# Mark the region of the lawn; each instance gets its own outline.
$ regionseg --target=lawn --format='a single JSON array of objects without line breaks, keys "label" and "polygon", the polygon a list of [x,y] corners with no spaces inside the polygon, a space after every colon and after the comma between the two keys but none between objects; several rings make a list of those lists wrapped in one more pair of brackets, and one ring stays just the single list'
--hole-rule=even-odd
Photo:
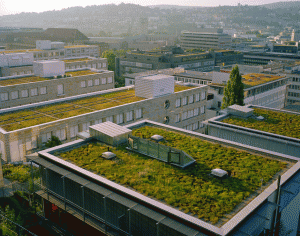
[{"label": "lawn", "polygon": [[[149,139],[152,135],[157,134],[162,135],[165,139],[162,144],[180,149],[190,155],[196,160],[196,164],[183,170],[173,166],[147,157],[140,154],[130,152],[123,146],[111,149],[118,157],[114,160],[106,160],[100,157],[103,152],[107,151],[107,146],[99,143],[91,143],[73,150],[62,153],[57,153],[61,158],[125,186],[132,188],[145,195],[153,197],[170,205],[186,213],[188,213],[208,222],[215,224],[226,214],[231,212],[235,207],[261,186],[261,178],[266,183],[279,171],[286,167],[286,163],[270,159],[214,144],[192,137],[158,128],[150,127],[143,127],[132,131],[133,135]],[[209,175],[213,168],[220,168],[231,172],[231,177],[223,180],[218,179]]]},{"label": "lawn", "polygon": [[243,118],[231,116],[221,121],[222,122],[235,125],[249,128],[263,131],[277,134],[286,136],[300,139],[300,115],[289,114],[287,113],[261,109],[254,108],[254,112],[255,116],[263,116],[265,119],[262,121],[252,118]]}]

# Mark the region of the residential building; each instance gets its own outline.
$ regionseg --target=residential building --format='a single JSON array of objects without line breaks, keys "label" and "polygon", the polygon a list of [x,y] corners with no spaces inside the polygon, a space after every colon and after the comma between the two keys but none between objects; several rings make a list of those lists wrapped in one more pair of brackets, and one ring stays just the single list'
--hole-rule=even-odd
[{"label": "residential building", "polygon": [[193,53],[185,52],[181,48],[173,47],[167,47],[158,50],[146,51],[135,51],[127,52],[125,56],[126,57],[116,58],[116,76],[121,76],[126,73],[133,73],[144,72],[149,70],[153,70],[171,68],[181,67],[189,70],[204,71],[212,71],[214,67],[214,60],[213,56],[209,53]]},{"label": "residential building", "polygon": [[[59,98],[52,100],[10,108],[0,109],[0,143],[2,158],[5,162],[12,162],[25,160],[25,155],[43,149],[46,142],[53,135],[59,137],[62,142],[69,142],[76,138],[77,133],[88,129],[88,126],[106,121],[111,121],[120,124],[128,124],[144,118],[182,128],[192,129],[198,132],[204,131],[201,125],[201,121],[205,120],[207,86],[190,87],[175,85],[175,92],[166,94],[160,89],[161,96],[150,98],[144,98],[135,96],[135,90],[129,87],[125,87],[100,91],[69,97]],[[73,86],[81,86],[80,90],[88,89],[89,86],[95,83],[95,80],[82,79],[79,85],[77,83]],[[148,78],[155,82],[155,75]],[[64,79],[59,79],[54,82],[58,83]],[[164,85],[170,87],[170,84]]]},{"label": "residential building", "polygon": [[207,49],[205,50],[212,49],[230,49],[231,47],[232,40],[230,35],[223,33],[222,29],[211,30],[213,31],[207,33],[208,29],[206,29],[200,32],[192,32],[184,31],[181,33],[180,40],[180,44],[183,49]]}]

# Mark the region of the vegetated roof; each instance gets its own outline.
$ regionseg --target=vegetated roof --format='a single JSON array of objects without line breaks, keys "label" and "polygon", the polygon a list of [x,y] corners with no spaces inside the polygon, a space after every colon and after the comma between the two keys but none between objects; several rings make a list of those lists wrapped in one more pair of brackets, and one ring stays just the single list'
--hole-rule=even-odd
[{"label": "vegetated roof", "polygon": [[277,134],[281,135],[300,139],[300,115],[274,111],[270,110],[254,108],[254,116],[262,116],[266,119],[262,120],[258,120],[252,117],[248,118],[244,118],[233,116],[231,116],[221,121],[222,122],[235,125],[263,131]]},{"label": "vegetated roof", "polygon": [[[0,127],[7,131],[11,131],[45,123],[58,120],[91,112],[121,105],[138,101],[144,100],[146,98],[136,97],[134,89],[129,89],[131,90],[126,90],[114,92],[96,96],[79,99],[66,102],[63,102],[41,107],[37,107],[33,109],[26,109],[8,113],[0,114]],[[183,86],[179,86],[175,85],[175,92],[176,92],[192,88],[191,87]]]},{"label": "vegetated roof", "polygon": [[76,58],[74,59],[70,59],[62,60],[66,63],[77,62],[83,61],[88,62],[86,61],[91,61],[94,59],[88,58]]},{"label": "vegetated roof", "polygon": [[14,78],[10,79],[0,80],[0,86],[5,86],[21,84],[29,83],[34,82],[49,80],[48,78],[44,78],[37,76],[27,76],[29,77]]},{"label": "vegetated roof", "polygon": [[94,45],[72,45],[70,46],[65,46],[65,48],[76,48],[89,47],[94,47]]},{"label": "vegetated roof", "polygon": [[39,49],[22,49],[20,50],[11,50],[1,51],[0,53],[10,54],[11,53],[24,53],[28,52],[43,51]]},{"label": "vegetated roof", "polygon": [[[101,157],[102,153],[107,151],[107,146],[101,143],[90,143],[67,152],[59,153],[54,154],[83,168],[105,177],[110,180],[134,189],[143,194],[154,198],[203,220],[215,224],[218,222],[222,225],[226,221],[223,217],[227,214],[231,213],[236,206],[241,203],[253,193],[261,187],[261,179],[267,184],[279,170],[280,171],[286,167],[286,163],[280,161],[268,159],[267,158],[215,144],[193,137],[175,132],[153,127],[147,126],[133,130],[133,135],[145,138],[149,140],[152,135],[157,134],[163,136],[165,140],[160,143],[181,150],[185,152],[196,160],[196,164],[184,170],[137,153],[133,153],[129,151],[123,146],[109,149],[118,157],[114,160],[106,160]],[[231,177],[223,180],[210,176],[211,169],[219,168],[227,171],[231,173]],[[222,222],[218,221],[223,218]]]},{"label": "vegetated roof", "polygon": [[251,73],[252,74],[242,75],[242,82],[246,85],[250,86],[254,86],[262,84],[279,79],[283,78],[283,76],[280,76],[267,74]]},{"label": "vegetated roof", "polygon": [[79,70],[81,71],[77,71],[67,72],[65,73],[66,75],[79,76],[87,75],[96,74],[100,72],[96,72],[89,70]]}]

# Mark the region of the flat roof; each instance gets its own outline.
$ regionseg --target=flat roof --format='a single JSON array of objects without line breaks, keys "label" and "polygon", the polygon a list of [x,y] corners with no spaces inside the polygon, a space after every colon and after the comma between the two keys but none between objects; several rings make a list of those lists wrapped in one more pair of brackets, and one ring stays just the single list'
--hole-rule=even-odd
[{"label": "flat roof", "polygon": [[[274,175],[280,171],[287,171],[287,162],[264,157],[228,147],[185,134],[156,127],[146,126],[132,130],[132,134],[150,141],[153,134],[163,135],[164,139],[160,144],[176,148],[185,152],[196,160],[195,164],[183,170],[174,166],[159,161],[138,153],[126,150],[124,146],[110,147],[110,151],[117,155],[116,160],[107,160],[100,157],[102,153],[107,151],[108,145],[95,141],[91,141],[79,147],[75,147],[67,152],[56,150],[54,155],[85,169],[152,198],[183,212],[217,226],[223,225],[238,212],[237,208],[242,207],[256,196],[261,187],[261,179],[264,179],[264,188],[268,187],[275,179]],[[219,168],[230,172],[230,177],[222,180],[210,175],[211,169]]]},{"label": "flat roof", "polygon": [[[45,123],[79,115],[88,113],[113,107],[121,105],[138,101],[145,100],[145,98],[137,97],[136,98],[134,89],[127,90],[118,91],[91,97],[87,97],[79,99],[76,99],[65,102],[56,103],[51,105],[35,107],[36,108],[17,110],[19,111],[5,113],[0,115],[0,127],[6,131],[11,131],[33,126]],[[191,87],[175,85],[175,92],[186,90],[191,88]]]},{"label": "flat roof", "polygon": [[8,54],[13,53],[22,53],[31,52],[42,51],[44,50],[36,49],[23,49],[19,50],[9,50],[1,51],[0,53],[4,53]]},{"label": "flat roof", "polygon": [[29,77],[14,78],[10,79],[0,80],[0,86],[7,86],[20,84],[24,84],[33,82],[37,82],[41,81],[50,80],[47,78],[45,78],[37,76],[27,76]]},{"label": "flat roof", "polygon": [[268,74],[254,73],[249,73],[251,74],[242,75],[242,81],[245,85],[250,86],[255,86],[269,82],[279,79],[284,78],[284,76],[272,75]]},{"label": "flat roof", "polygon": [[75,48],[88,47],[97,47],[93,45],[72,45],[70,46],[66,46],[63,48]]},{"label": "flat roof", "polygon": [[[253,107],[254,111],[254,117],[244,118],[232,115],[220,121],[222,122],[235,125],[253,129],[259,130],[276,134],[294,138],[300,139],[300,113],[295,113],[295,114],[282,111],[280,112],[275,110],[258,108]],[[265,117],[262,121],[254,118],[260,116]]]},{"label": "flat roof", "polygon": [[71,59],[61,60],[64,61],[66,63],[76,62],[85,61],[91,61],[96,59],[88,58],[74,58],[76,59]]},{"label": "flat roof", "polygon": [[166,78],[172,77],[174,76],[168,75],[160,74],[157,74],[153,75],[148,75],[142,76],[142,78],[146,78],[150,80],[158,80]]},{"label": "flat roof", "polygon": [[87,75],[96,74],[100,72],[96,72],[91,70],[81,70],[77,71],[65,72],[66,75],[79,76]]}]

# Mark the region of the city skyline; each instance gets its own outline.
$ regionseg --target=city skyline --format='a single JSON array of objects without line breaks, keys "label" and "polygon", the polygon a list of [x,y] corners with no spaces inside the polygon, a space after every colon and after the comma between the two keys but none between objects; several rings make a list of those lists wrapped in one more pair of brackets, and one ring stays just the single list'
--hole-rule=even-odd
[{"label": "city skyline", "polygon": [[[146,1],[136,0],[108,0],[104,1],[102,0],[98,1],[94,0],[88,0],[84,2],[77,0],[71,2],[67,1],[62,2],[57,0],[55,0],[41,4],[37,0],[22,1],[18,1],[0,0],[0,15],[7,15],[16,14],[24,12],[37,12],[37,13],[45,11],[61,10],[65,8],[74,7],[78,6],[83,7],[95,5],[114,4],[127,3],[136,4],[144,6],[165,5],[191,6],[207,7],[211,7],[227,5],[235,6],[239,4],[246,5],[260,5],[278,2],[282,2],[279,0],[246,0],[248,1],[240,0],[226,0],[222,1],[218,0],[213,0],[209,1],[203,0],[189,0],[185,1],[177,0],[170,1],[170,0],[161,1],[157,0],[150,0]],[[293,0],[288,0],[288,2],[295,1]]]}]

